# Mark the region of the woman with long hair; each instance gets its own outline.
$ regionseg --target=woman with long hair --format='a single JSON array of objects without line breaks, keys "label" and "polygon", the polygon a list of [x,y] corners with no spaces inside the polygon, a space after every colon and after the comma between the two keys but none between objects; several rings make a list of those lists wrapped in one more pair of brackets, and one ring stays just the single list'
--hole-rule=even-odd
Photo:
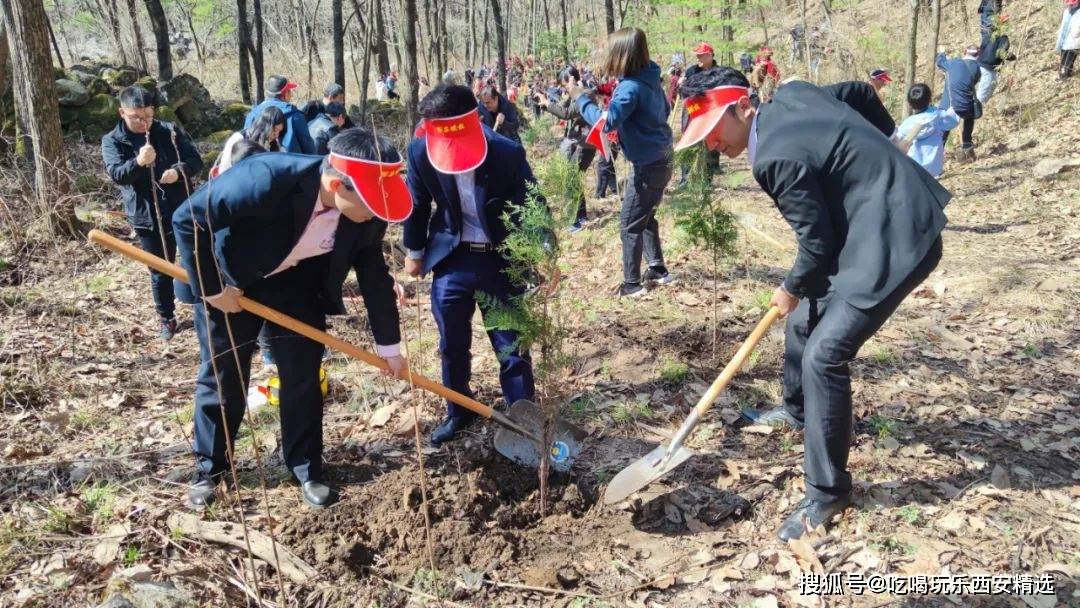
[{"label": "woman with long hair", "polygon": [[[637,297],[645,294],[647,283],[666,284],[674,280],[663,259],[656,211],[672,175],[673,139],[668,117],[671,109],[662,86],[660,66],[651,60],[645,33],[637,28],[624,28],[611,33],[603,73],[618,80],[607,109],[605,132],[616,131],[623,151],[632,168],[625,191],[620,216],[623,268],[623,282],[619,291],[620,296]],[[593,124],[600,120],[603,111],[596,101],[581,87],[570,92],[586,122]],[[641,274],[641,261],[643,254],[648,268]]]},{"label": "woman with long hair", "polygon": [[281,150],[279,139],[286,126],[286,116],[281,110],[272,106],[268,106],[260,113],[248,128],[234,133],[227,139],[211,171],[211,177],[215,177],[227,170],[240,159],[234,158],[236,145],[242,141],[247,141],[257,145],[265,151],[274,152]]}]

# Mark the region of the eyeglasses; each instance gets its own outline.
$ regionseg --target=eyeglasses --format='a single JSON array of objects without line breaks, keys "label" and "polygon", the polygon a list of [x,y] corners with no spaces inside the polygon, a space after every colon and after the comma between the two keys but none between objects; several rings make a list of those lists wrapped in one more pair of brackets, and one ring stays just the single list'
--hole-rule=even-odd
[{"label": "eyeglasses", "polygon": [[125,110],[124,115],[125,119],[135,122],[148,123],[153,121],[154,117],[154,112],[151,110],[146,112],[138,113],[131,111]]}]

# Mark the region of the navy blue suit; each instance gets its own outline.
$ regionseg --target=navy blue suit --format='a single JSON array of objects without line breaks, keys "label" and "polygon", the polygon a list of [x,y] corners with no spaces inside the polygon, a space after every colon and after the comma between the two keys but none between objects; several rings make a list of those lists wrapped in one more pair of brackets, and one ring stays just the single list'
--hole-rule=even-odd
[{"label": "navy blue suit", "polygon": [[[172,216],[182,265],[187,269],[193,293],[200,298],[220,293],[223,282],[244,290],[246,296],[319,329],[325,329],[325,315],[345,312],[340,289],[350,267],[362,264],[357,270],[378,344],[394,344],[400,340],[391,286],[382,257],[370,255],[372,240],[380,240],[385,226],[373,221],[357,224],[341,216],[332,250],[268,277],[286,258],[300,238],[318,202],[322,157],[275,152],[247,158],[196,191]],[[227,314],[200,301],[196,304],[195,323],[200,343],[201,363],[196,384],[194,449],[198,468],[214,477],[227,471],[225,427],[233,440],[245,410],[251,358],[255,340],[265,321],[249,312]],[[322,454],[322,400],[318,377],[323,346],[274,324],[266,323],[271,349],[281,378],[280,405],[283,454],[286,466],[301,483],[321,478]],[[379,287],[381,298],[371,296],[364,288],[365,280]],[[222,408],[227,418],[222,426]]]},{"label": "navy blue suit", "polygon": [[[505,303],[522,292],[522,287],[512,284],[504,272],[508,263],[498,251],[474,251],[462,243],[462,206],[455,177],[437,172],[427,157],[424,138],[412,140],[408,150],[408,185],[413,196],[414,212],[404,223],[404,246],[411,251],[423,251],[423,273],[433,271],[432,310],[439,329],[443,384],[470,397],[472,318],[477,305],[476,294],[484,292]],[[509,231],[502,218],[511,203],[524,204],[530,186],[535,180],[522,146],[485,127],[484,132],[488,142],[488,155],[474,173],[474,198],[477,204],[479,222],[491,244],[497,248],[505,239]],[[494,330],[486,332],[500,360],[500,382],[504,398],[510,404],[520,399],[532,399],[534,394],[533,371],[528,353],[515,348],[517,332]],[[470,411],[448,402],[448,415],[452,417],[473,417]]]}]

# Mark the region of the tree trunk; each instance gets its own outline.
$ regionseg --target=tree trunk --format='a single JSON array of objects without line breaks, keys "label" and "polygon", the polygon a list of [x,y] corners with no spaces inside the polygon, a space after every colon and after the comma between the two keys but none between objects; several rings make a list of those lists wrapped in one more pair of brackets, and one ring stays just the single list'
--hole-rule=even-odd
[{"label": "tree trunk", "polygon": [[260,103],[264,100],[264,85],[265,81],[264,66],[264,37],[262,11],[262,0],[253,0],[254,44],[254,52],[252,55],[256,85],[255,88],[255,100]]},{"label": "tree trunk", "polygon": [[488,19],[490,8],[490,2],[484,2],[484,11],[481,21],[483,24],[483,36],[480,51],[480,63],[486,63],[489,49],[489,30]]},{"label": "tree trunk", "polygon": [[562,53],[564,61],[570,61],[569,44],[569,33],[567,23],[567,11],[566,0],[560,0],[562,38],[561,45]]},{"label": "tree trunk", "polygon": [[941,21],[941,0],[932,0],[931,11],[931,24],[933,28],[931,44],[928,47],[929,51],[928,56],[930,60],[927,70],[927,83],[933,88],[938,71],[934,64],[934,60],[937,54],[937,49],[939,41]]},{"label": "tree trunk", "polygon": [[735,65],[734,52],[734,24],[731,3],[735,0],[724,0],[722,5],[721,12],[722,23],[721,30],[724,43],[721,55],[722,59],[721,63],[725,65]]},{"label": "tree trunk", "polygon": [[145,44],[143,39],[141,27],[138,20],[138,14],[136,0],[127,0],[127,5],[129,16],[131,20],[134,34],[136,59],[138,60],[140,68],[143,74],[149,74],[149,68],[145,52]]},{"label": "tree trunk", "polygon": [[57,95],[54,86],[54,73],[48,35],[47,16],[41,0],[2,0],[12,58],[13,80],[21,83],[15,103],[23,108],[28,119],[28,133],[33,143],[35,198],[40,209],[48,219],[50,230],[54,235],[75,236],[78,232],[78,222],[75,216],[74,199],[69,196],[70,188],[66,156],[60,129]]},{"label": "tree trunk", "polygon": [[[911,10],[909,22],[908,57],[905,73],[904,88],[910,87],[914,83],[917,58],[917,37],[918,19],[921,5],[924,0],[909,0]],[[903,104],[903,117],[905,118],[911,113],[908,104]]]},{"label": "tree trunk", "polygon": [[490,3],[494,25],[497,49],[497,61],[496,68],[498,76],[498,83],[504,93],[507,89],[506,48],[505,32],[503,28],[503,22],[501,12],[501,7],[498,0],[490,0]]},{"label": "tree trunk", "polygon": [[377,66],[380,75],[384,75],[390,72],[390,63],[387,42],[387,35],[383,10],[382,3],[377,0],[369,0],[375,3],[375,31],[373,39],[374,45],[372,49],[377,55]]},{"label": "tree trunk", "polygon": [[105,0],[105,11],[114,43],[121,62],[123,64],[128,64],[128,59],[122,38],[118,12],[116,5],[116,0]]},{"label": "tree trunk", "polygon": [[613,0],[604,0],[606,33],[610,34],[615,31],[615,9]]},{"label": "tree trunk", "polygon": [[[236,0],[237,8],[237,37],[239,80],[242,100],[246,104],[252,104],[248,47],[249,45],[249,37],[247,13],[247,0]],[[260,87],[262,83],[256,83],[256,88]]]},{"label": "tree trunk", "polygon": [[342,0],[332,0],[332,28],[333,50],[334,82],[344,87],[346,83],[345,76],[344,39],[344,33],[342,7]]},{"label": "tree trunk", "polygon": [[412,129],[418,122],[417,110],[419,90],[419,80],[417,60],[417,44],[416,37],[417,11],[416,0],[404,0],[404,38],[407,91],[407,96],[405,100],[407,113],[408,128]]},{"label": "tree trunk", "polygon": [[169,80],[173,77],[168,24],[163,7],[160,0],[144,0],[149,17],[156,44],[157,74],[157,79],[162,82]]},{"label": "tree trunk", "polygon": [[364,54],[362,82],[360,84],[360,106],[362,119],[366,115],[372,53],[368,49],[372,49],[372,39],[374,35],[374,15],[377,4],[374,0],[369,1],[368,16],[365,35],[364,48],[366,51]]},{"label": "tree trunk", "polygon": [[64,61],[52,27],[51,21],[47,21],[48,32],[52,47],[55,52],[57,60],[61,69],[65,68]]}]

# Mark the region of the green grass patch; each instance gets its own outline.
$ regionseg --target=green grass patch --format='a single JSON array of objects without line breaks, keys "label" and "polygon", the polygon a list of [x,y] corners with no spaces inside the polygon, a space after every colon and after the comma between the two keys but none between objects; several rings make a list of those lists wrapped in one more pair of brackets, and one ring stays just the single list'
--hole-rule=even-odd
[{"label": "green grass patch", "polygon": [[81,499],[85,505],[88,513],[93,517],[95,521],[102,522],[112,519],[114,515],[114,507],[116,496],[119,488],[116,484],[108,483],[85,487],[81,493]]},{"label": "green grass patch", "polygon": [[661,380],[670,385],[676,385],[682,383],[687,377],[689,373],[689,368],[685,363],[667,359],[662,364],[660,372]]},{"label": "green grass patch", "polygon": [[874,414],[869,417],[868,421],[875,435],[880,439],[890,437],[895,435],[899,425],[898,421],[893,420],[879,414]]}]

